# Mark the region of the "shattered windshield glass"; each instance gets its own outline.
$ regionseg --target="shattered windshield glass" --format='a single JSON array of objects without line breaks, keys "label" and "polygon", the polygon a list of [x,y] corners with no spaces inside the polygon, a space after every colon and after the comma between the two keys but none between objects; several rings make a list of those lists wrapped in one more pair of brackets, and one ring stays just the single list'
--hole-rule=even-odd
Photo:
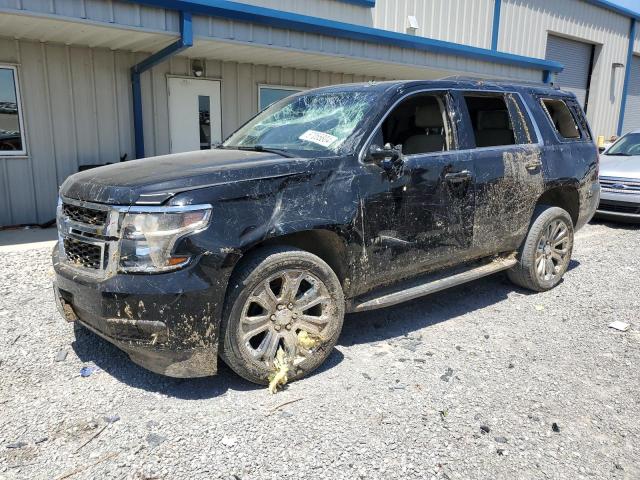
[{"label": "shattered windshield glass", "polygon": [[304,94],[285,99],[270,106],[237,131],[223,143],[222,148],[233,148],[280,151],[295,154],[330,155],[336,153],[363,120],[366,114],[375,104],[375,93],[368,91],[350,91],[346,92],[324,92]]}]

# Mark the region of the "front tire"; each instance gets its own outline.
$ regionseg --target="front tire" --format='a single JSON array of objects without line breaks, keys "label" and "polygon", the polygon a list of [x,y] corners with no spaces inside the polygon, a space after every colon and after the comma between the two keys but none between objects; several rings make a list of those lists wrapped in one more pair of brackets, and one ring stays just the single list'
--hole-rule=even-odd
[{"label": "front tire", "polygon": [[336,343],[342,329],[345,305],[341,284],[333,271],[322,259],[306,251],[289,247],[271,247],[257,251],[241,265],[231,278],[227,295],[224,317],[221,326],[221,357],[237,374],[254,383],[267,384],[275,369],[274,362],[278,351],[281,347],[289,363],[288,380],[299,379],[314,370],[326,360]]},{"label": "front tire", "polygon": [[574,239],[574,231],[573,222],[568,212],[561,208],[542,205],[536,208],[533,220],[526,238],[518,253],[518,264],[506,272],[509,278],[515,284],[528,289],[539,292],[548,290],[556,286],[560,282],[570,263]]}]

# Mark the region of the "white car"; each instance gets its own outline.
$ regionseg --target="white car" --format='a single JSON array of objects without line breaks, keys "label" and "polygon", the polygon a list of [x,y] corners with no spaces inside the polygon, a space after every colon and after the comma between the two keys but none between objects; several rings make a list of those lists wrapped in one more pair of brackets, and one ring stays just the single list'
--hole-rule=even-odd
[{"label": "white car", "polygon": [[612,145],[604,151],[600,158],[600,171],[601,197],[599,206],[596,213],[598,217],[616,220],[633,221],[640,222],[640,129],[628,133],[621,137]]}]

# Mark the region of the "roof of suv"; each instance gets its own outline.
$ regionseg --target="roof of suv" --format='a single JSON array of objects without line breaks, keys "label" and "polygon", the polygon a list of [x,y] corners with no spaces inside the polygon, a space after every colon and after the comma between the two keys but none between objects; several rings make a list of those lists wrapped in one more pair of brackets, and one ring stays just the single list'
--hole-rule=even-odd
[{"label": "roof of suv", "polygon": [[458,88],[480,90],[501,90],[520,91],[545,95],[554,95],[574,96],[571,92],[563,91],[556,87],[539,83],[511,80],[504,80],[484,79],[465,77],[447,77],[447,78],[436,80],[411,80],[377,81],[347,84],[339,84],[326,87],[322,87],[318,90],[333,91],[342,91],[370,89],[376,90],[382,92],[403,87],[408,88],[424,86],[431,88],[440,88],[445,89]]}]

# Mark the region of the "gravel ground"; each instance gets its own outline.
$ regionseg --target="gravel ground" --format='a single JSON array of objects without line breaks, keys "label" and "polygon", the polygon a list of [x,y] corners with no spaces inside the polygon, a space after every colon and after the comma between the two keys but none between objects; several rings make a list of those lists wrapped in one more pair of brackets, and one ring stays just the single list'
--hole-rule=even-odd
[{"label": "gravel ground", "polygon": [[[557,478],[640,479],[640,299],[638,292],[640,273],[640,228],[596,222],[579,232],[571,268],[560,287],[543,294],[531,294],[511,286],[502,274],[393,308],[347,317],[340,342],[324,368],[275,396],[241,379],[223,365],[217,377],[180,381],[152,374],[132,364],[124,354],[96,336],[65,323],[56,312],[50,289],[52,274],[47,248],[0,255],[0,478],[59,479],[65,478],[196,479],[342,478],[501,479]],[[607,328],[614,319],[633,324],[626,333]],[[83,379],[80,368],[95,365],[101,370]]]}]

